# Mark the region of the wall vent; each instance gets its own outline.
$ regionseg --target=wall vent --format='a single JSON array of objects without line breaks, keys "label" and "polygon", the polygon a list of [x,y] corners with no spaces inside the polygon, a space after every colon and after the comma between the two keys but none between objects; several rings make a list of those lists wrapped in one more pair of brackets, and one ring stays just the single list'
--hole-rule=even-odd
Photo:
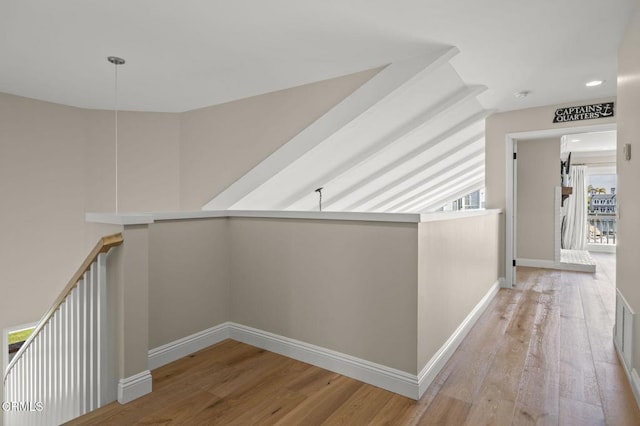
[{"label": "wall vent", "polygon": [[634,327],[634,318],[635,314],[618,288],[616,291],[616,319],[614,329],[614,341],[625,365],[627,371],[631,371],[633,364],[633,349]]}]

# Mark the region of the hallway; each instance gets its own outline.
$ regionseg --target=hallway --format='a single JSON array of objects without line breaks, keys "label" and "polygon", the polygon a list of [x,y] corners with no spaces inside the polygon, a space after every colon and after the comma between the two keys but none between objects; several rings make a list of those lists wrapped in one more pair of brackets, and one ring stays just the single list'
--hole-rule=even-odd
[{"label": "hallway", "polygon": [[422,419],[446,419],[446,424],[492,424],[633,425],[640,424],[640,414],[612,343],[615,303],[615,254],[596,254],[597,274],[592,274],[519,267],[517,271],[517,285],[515,290],[501,290],[494,301],[424,397],[422,403],[432,399]]},{"label": "hallway", "polygon": [[513,290],[502,289],[421,400],[414,401],[319,368],[233,341],[226,341],[183,359],[153,371],[153,393],[124,406],[114,403],[76,420],[72,424],[412,424],[482,425],[487,424],[640,425],[640,414],[613,347],[612,336],[614,306],[615,254],[593,254],[598,266],[596,274],[525,268],[517,268],[517,287]]}]

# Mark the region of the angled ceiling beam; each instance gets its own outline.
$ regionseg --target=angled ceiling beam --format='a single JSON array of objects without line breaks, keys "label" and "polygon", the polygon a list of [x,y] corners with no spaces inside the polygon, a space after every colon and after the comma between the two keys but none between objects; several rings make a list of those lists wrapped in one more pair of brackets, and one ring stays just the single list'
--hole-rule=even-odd
[{"label": "angled ceiling beam", "polygon": [[[403,166],[406,162],[422,154],[437,145],[454,136],[469,127],[484,119],[494,111],[484,110],[462,121],[451,128],[422,144],[391,163],[377,170],[375,174],[367,176],[333,196],[328,198],[324,204],[328,208],[335,203],[366,183],[378,178],[388,173],[393,170]],[[350,210],[369,201],[385,191],[387,189],[382,189],[354,202],[344,210]],[[387,186],[396,186],[397,180]],[[420,171],[417,168],[415,172]]]},{"label": "angled ceiling beam", "polygon": [[421,199],[405,207],[399,211],[410,212],[415,212],[422,211],[424,205],[428,203],[437,204],[442,200],[448,199],[463,189],[460,188],[467,188],[470,184],[481,180],[484,181],[485,175],[484,168],[480,168],[469,173],[465,176],[447,185],[445,189],[421,198]]},{"label": "angled ceiling beam", "polygon": [[373,107],[383,99],[387,97],[411,80],[419,78],[446,63],[460,51],[456,47],[452,47],[441,50],[435,58],[433,54],[417,56],[403,61],[391,63],[358,89],[278,149],[248,172],[203,206],[203,210],[223,210],[227,209],[297,159],[325,140],[331,135]]},{"label": "angled ceiling beam", "polygon": [[338,178],[351,169],[363,163],[367,162],[395,142],[417,130],[435,118],[455,107],[460,105],[476,97],[481,93],[487,90],[486,86],[478,85],[473,86],[467,86],[457,91],[447,99],[433,107],[429,108],[400,127],[370,146],[366,151],[359,155],[348,159],[308,184],[308,186],[289,197],[277,206],[277,209],[285,209],[304,198],[316,188],[328,185],[332,181]]},{"label": "angled ceiling beam", "polygon": [[442,182],[443,178],[438,182],[434,182],[409,198],[397,203],[390,207],[381,209],[377,211],[385,211],[389,212],[410,210],[421,203],[426,199],[445,193],[457,185],[464,181],[475,177],[480,174],[484,174],[484,159],[453,170],[447,173],[446,182]]},{"label": "angled ceiling beam", "polygon": [[434,209],[440,208],[442,206],[447,203],[467,195],[468,194],[481,189],[485,186],[484,178],[481,178],[468,185],[449,196],[443,198],[439,200],[419,207],[418,210],[420,212],[428,212]]},{"label": "angled ceiling beam", "polygon": [[[440,170],[434,170],[418,182],[400,191],[395,191],[392,196],[387,198],[375,205],[364,210],[371,211],[375,211],[392,202],[395,202],[410,193],[421,188],[426,184],[443,174]],[[452,154],[446,153],[423,166],[423,168],[411,173],[412,174],[404,179],[398,179],[376,192],[378,196],[390,191],[404,181],[419,174],[422,170],[430,168],[439,162],[445,157]],[[465,164],[474,160],[473,164],[479,163],[485,160],[481,159],[484,152],[484,147],[472,152],[456,162],[455,166],[460,166]],[[359,209],[350,207],[344,210],[350,211]],[[484,137],[481,134],[479,139],[469,139],[475,142]]]},{"label": "angled ceiling beam", "polygon": [[[345,210],[356,210],[362,205],[367,203],[402,183],[414,177],[445,160],[452,154],[452,151],[459,151],[475,143],[484,137],[484,133],[480,133],[457,145],[453,146],[439,156],[420,166],[408,171],[401,176],[389,183],[367,195],[351,203]],[[442,134],[397,160],[381,169],[374,175],[365,177],[353,185],[333,197],[333,203],[329,202],[325,204],[328,208],[334,203],[360,187],[392,171],[403,167],[406,162],[416,157],[439,143],[449,139]]]}]

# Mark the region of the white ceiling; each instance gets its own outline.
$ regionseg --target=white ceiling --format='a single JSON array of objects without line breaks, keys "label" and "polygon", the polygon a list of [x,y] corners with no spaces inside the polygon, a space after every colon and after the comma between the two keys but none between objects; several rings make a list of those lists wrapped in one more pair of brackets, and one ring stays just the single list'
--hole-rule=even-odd
[{"label": "white ceiling", "polygon": [[[180,0],[95,1],[81,0],[0,0],[0,91],[80,107],[112,109],[113,105],[113,66],[105,61],[109,54],[124,57],[128,63],[119,69],[119,105],[123,110],[184,111],[360,71],[453,46],[461,51],[451,64],[466,84],[483,84],[489,89],[478,98],[483,107],[505,110],[615,95],[617,47],[634,0],[559,0],[512,1],[498,0],[321,0],[311,1],[289,0]],[[587,89],[583,83],[594,78],[606,79],[604,86]],[[531,96],[516,100],[512,93],[530,89]]]},{"label": "white ceiling", "polygon": [[[181,0],[94,1],[84,0],[0,0],[0,91],[80,107],[110,109],[114,106],[114,67],[105,60],[110,55],[124,57],[128,63],[118,68],[118,108],[128,110],[181,112],[387,65],[374,77],[209,202],[204,209],[317,210],[319,201],[315,189],[322,186],[324,210],[351,211],[428,212],[484,186],[484,118],[494,110],[508,110],[615,95],[617,48],[634,0],[448,0],[310,0]],[[606,80],[602,86],[587,89],[583,84],[594,79]],[[526,98],[513,97],[519,91],[531,91]]]},{"label": "white ceiling", "polygon": [[565,154],[571,151],[573,158],[596,156],[611,156],[616,154],[617,146],[617,130],[608,131],[570,134],[564,135],[561,140],[561,152]]},{"label": "white ceiling", "polygon": [[314,190],[323,187],[323,210],[373,212],[425,212],[437,210],[445,203],[484,187],[484,119],[491,111],[483,110],[476,97],[485,91],[487,87],[466,85],[450,64],[458,49],[445,49],[438,54],[422,55],[408,60],[395,62],[385,68],[352,94],[208,203],[204,209],[273,210],[318,210],[319,194]]}]

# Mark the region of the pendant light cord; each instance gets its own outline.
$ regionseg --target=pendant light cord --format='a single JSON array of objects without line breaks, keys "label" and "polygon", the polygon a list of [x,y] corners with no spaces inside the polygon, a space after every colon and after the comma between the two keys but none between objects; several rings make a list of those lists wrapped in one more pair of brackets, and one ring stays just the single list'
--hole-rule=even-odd
[{"label": "pendant light cord", "polygon": [[119,185],[118,172],[118,150],[119,146],[118,141],[118,65],[116,62],[114,65],[115,71],[114,82],[115,80],[114,89],[114,104],[115,126],[115,212],[117,215],[119,211],[118,198]]},{"label": "pendant light cord", "polygon": [[125,63],[124,59],[114,56],[110,56],[106,59],[114,65],[114,97],[115,141],[115,213],[119,214],[119,206],[118,202],[119,194],[119,188],[118,151],[119,147],[118,138],[118,66]]}]

